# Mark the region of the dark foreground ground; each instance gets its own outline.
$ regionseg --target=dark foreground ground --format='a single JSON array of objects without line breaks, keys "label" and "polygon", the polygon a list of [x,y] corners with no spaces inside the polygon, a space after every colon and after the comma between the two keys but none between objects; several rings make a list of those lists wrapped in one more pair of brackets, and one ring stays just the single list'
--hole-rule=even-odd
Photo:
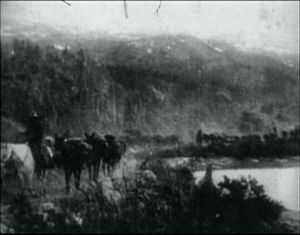
[{"label": "dark foreground ground", "polygon": [[[253,158],[246,161],[236,160],[228,158],[190,158],[178,157],[180,158],[165,159],[169,166],[175,168],[179,166],[184,166],[188,168],[193,172],[194,171],[204,170],[208,164],[213,164],[215,169],[257,168],[283,167],[299,166],[299,157],[291,157],[283,159],[277,159],[273,160],[267,159],[257,159]],[[49,172],[48,176],[44,182],[34,179],[34,188],[37,195],[38,196],[30,198],[30,202],[35,211],[39,211],[42,205],[49,202],[57,205],[62,199],[82,198],[82,191],[76,191],[74,188],[69,195],[66,195],[65,190],[64,174],[62,170],[56,169]],[[98,181],[103,183],[101,185],[104,196],[109,200],[114,201],[118,201],[122,196],[118,190],[115,190],[115,185],[124,178],[132,178],[140,165],[146,159],[139,157],[137,157],[141,151],[135,149],[129,148],[125,155],[112,177],[105,177],[102,173],[99,177]],[[8,211],[11,195],[12,194],[17,194],[19,186],[17,180],[12,179],[7,188],[1,190],[1,232],[14,232],[10,227],[11,221],[11,217]],[[299,232],[299,212],[284,209],[281,214],[280,219],[281,223],[285,224],[292,232]],[[84,170],[81,185],[82,190],[89,188],[94,187],[96,183],[89,182],[88,177],[87,170]]]}]

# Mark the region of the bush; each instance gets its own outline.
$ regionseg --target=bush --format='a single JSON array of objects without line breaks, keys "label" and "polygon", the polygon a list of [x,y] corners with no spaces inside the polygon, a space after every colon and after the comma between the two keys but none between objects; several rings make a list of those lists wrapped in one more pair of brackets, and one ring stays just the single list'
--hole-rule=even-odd
[{"label": "bush", "polygon": [[284,230],[278,220],[283,208],[280,204],[272,200],[266,195],[262,186],[257,183],[255,179],[249,179],[231,180],[226,177],[216,186],[205,184],[200,187],[195,185],[193,176],[187,168],[170,169],[161,162],[148,161],[140,167],[156,174],[153,181],[141,180],[141,176],[137,177],[133,186],[128,187],[125,181],[118,185],[116,189],[122,192],[122,198],[117,202],[111,201],[104,196],[100,185],[83,191],[80,198],[63,199],[60,204],[61,210],[49,210],[46,217],[33,211],[26,197],[19,198],[12,207],[12,211],[15,221],[14,226],[15,232],[52,232],[56,233],[67,232],[118,233],[173,233],[230,232],[275,232]]}]

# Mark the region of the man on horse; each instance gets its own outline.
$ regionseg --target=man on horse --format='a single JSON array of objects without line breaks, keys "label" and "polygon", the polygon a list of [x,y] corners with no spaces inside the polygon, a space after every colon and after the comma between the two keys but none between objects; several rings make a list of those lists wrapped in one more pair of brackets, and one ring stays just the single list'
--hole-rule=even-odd
[{"label": "man on horse", "polygon": [[33,111],[29,117],[28,119],[27,132],[28,136],[28,140],[32,143],[37,143],[35,144],[41,143],[44,133],[45,126],[42,118],[38,116],[36,111]]},{"label": "man on horse", "polygon": [[32,152],[34,159],[36,163],[36,167],[38,175],[39,175],[40,171],[45,169],[49,167],[49,165],[47,162],[47,160],[43,154],[42,149],[42,144],[44,135],[45,127],[45,122],[43,118],[39,116],[38,116],[36,111],[33,111],[29,117],[28,119],[27,128],[26,134],[28,142]]}]

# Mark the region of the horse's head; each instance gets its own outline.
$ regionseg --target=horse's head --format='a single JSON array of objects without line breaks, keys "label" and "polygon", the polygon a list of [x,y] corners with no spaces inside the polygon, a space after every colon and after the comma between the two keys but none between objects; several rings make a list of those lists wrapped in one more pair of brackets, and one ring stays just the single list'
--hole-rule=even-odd
[{"label": "horse's head", "polygon": [[94,133],[90,135],[89,134],[85,132],[84,134],[85,136],[85,140],[87,143],[92,144],[94,140]]},{"label": "horse's head", "polygon": [[119,143],[120,153],[122,155],[124,155],[127,149],[127,145],[126,145],[125,141],[121,140],[122,141],[119,141],[118,145]]},{"label": "horse's head", "polygon": [[85,134],[85,141],[89,144],[93,146],[101,147],[105,147],[106,145],[105,141],[104,140],[98,133],[94,132],[90,135],[86,133]]},{"label": "horse's head", "polygon": [[110,135],[105,135],[105,140],[108,144],[112,144],[116,142],[116,140],[114,136],[109,134]]},{"label": "horse's head", "polygon": [[54,142],[54,146],[55,150],[61,150],[63,147],[66,140],[67,139],[63,136],[61,137],[56,134],[55,133]]},{"label": "horse's head", "polygon": [[61,137],[56,134],[55,134],[54,138],[54,142],[53,147],[54,145],[53,158],[54,164],[59,168],[61,167],[63,158],[62,157],[62,153],[65,146],[66,139],[63,136]]}]

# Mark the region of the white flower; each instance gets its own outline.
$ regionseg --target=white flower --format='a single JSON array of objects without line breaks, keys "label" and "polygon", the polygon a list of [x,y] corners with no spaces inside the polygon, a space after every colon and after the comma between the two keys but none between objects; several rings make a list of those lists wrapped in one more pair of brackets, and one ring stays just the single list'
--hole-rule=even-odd
[{"label": "white flower", "polygon": [[72,216],[75,221],[78,225],[82,225],[83,221],[82,217],[81,219],[81,214],[79,213],[75,214],[72,215],[74,216]]},{"label": "white flower", "polygon": [[223,188],[221,193],[223,194],[221,195],[230,195],[230,191],[228,189],[224,188]]},{"label": "white flower", "polygon": [[44,211],[47,211],[54,210],[54,204],[50,202],[47,202],[41,205],[41,209]]}]

